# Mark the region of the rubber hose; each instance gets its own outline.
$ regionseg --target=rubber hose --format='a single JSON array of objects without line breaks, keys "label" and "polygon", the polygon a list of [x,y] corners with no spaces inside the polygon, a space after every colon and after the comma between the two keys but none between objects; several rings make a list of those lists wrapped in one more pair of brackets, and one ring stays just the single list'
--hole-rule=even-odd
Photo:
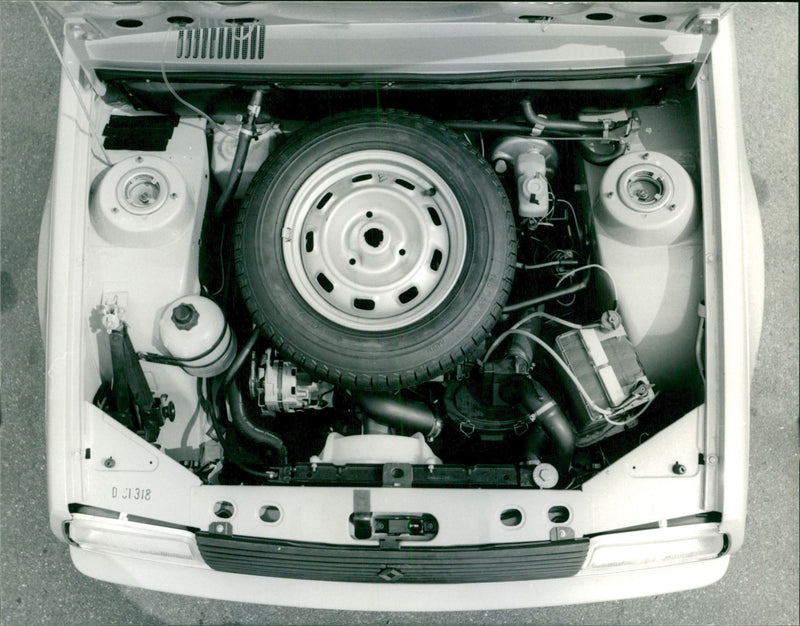
[{"label": "rubber hose", "polygon": [[288,453],[285,445],[278,435],[257,425],[251,421],[238,384],[231,384],[227,390],[227,398],[230,409],[230,415],[234,425],[240,433],[254,442],[268,446],[275,451],[280,465],[288,465]]},{"label": "rubber hose", "polygon": [[236,150],[226,185],[215,206],[214,214],[217,219],[221,219],[224,215],[226,206],[235,193],[241,177],[249,150],[250,142],[254,136],[252,132],[243,130],[240,132]]},{"label": "rubber hose", "polygon": [[441,430],[442,424],[440,419],[436,418],[430,408],[422,402],[402,401],[390,397],[363,393],[356,396],[356,401],[361,408],[369,414],[372,419],[382,424],[409,432],[420,432],[430,438],[437,436]]},{"label": "rubber hose", "polygon": [[[521,361],[525,368],[525,372],[529,371],[533,364],[534,346],[533,341],[529,338],[520,334],[514,334],[507,352],[507,356],[512,358],[516,362]],[[535,317],[521,326],[522,329],[538,336],[541,330],[541,317]],[[542,312],[545,308],[541,306],[524,312],[522,317],[537,310]]]},{"label": "rubber hose", "polygon": [[504,306],[503,313],[509,313],[528,308],[578,292],[586,288],[589,282],[589,275],[587,274],[581,281],[570,286],[558,289],[524,301]]},{"label": "rubber hose", "polygon": [[536,422],[543,428],[555,445],[556,449],[557,460],[554,464],[559,472],[559,476],[565,476],[569,469],[575,448],[575,435],[569,422],[560,408],[546,390],[537,382],[525,376],[518,375],[510,378],[500,389],[500,397],[510,404],[518,404],[535,417]]},{"label": "rubber hose", "polygon": [[451,121],[444,124],[453,130],[470,131],[478,131],[499,132],[518,133],[531,134],[531,127],[527,125],[504,122],[494,122],[490,121],[486,122],[478,121]]},{"label": "rubber hose", "polygon": [[242,347],[226,373],[221,386],[223,390],[228,387],[248,357],[260,335],[260,331],[255,329],[244,346]]},{"label": "rubber hose", "polygon": [[590,122],[563,120],[553,120],[536,115],[532,107],[530,100],[526,99],[522,101],[523,114],[529,123],[547,130],[554,130],[574,132],[601,132],[605,130],[605,126],[603,122]]},{"label": "rubber hose", "polygon": [[525,435],[524,441],[525,449],[525,460],[530,463],[540,462],[540,454],[541,450],[544,445],[547,438],[547,434],[541,426],[534,426],[529,429]]},{"label": "rubber hose", "polygon": [[580,142],[580,148],[582,157],[588,162],[595,165],[607,165],[621,156],[626,152],[627,146],[625,143],[621,142],[617,143],[613,151],[607,154],[601,154],[596,152],[590,148],[587,142]]}]

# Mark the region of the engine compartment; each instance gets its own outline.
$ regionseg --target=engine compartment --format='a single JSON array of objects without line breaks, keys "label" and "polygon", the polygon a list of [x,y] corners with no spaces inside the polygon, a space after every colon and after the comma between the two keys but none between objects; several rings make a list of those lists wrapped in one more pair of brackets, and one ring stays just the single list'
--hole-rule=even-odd
[{"label": "engine compartment", "polygon": [[609,91],[282,89],[204,87],[180,90],[184,99],[211,117],[204,120],[166,91],[131,82],[110,83],[107,151],[113,162],[99,169],[90,199],[91,235],[89,265],[96,272],[86,293],[96,358],[85,383],[93,403],[210,484],[575,488],[703,402],[703,291],[699,156],[694,99],[677,83],[665,78],[652,88]]}]

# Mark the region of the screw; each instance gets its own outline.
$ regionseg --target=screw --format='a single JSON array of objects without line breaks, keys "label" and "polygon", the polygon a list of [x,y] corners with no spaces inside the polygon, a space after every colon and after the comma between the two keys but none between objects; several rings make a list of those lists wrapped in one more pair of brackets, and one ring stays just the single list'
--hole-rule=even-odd
[{"label": "screw", "polygon": [[139,163],[143,162],[143,157],[139,156],[137,156],[135,160],[136,160],[137,163]]},{"label": "screw", "polygon": [[685,474],[687,470],[685,466],[676,461],[672,468],[673,473],[677,475],[681,475]]},{"label": "screw", "polygon": [[103,462],[104,466],[109,469],[115,467],[116,463],[114,459],[111,457],[107,457]]},{"label": "screw", "polygon": [[676,208],[676,204],[672,204],[667,208],[671,211],[674,211]]},{"label": "screw", "polygon": [[559,529],[558,534],[559,538],[562,538],[566,537],[566,531],[563,529]]},{"label": "screw", "polygon": [[116,207],[112,207],[111,210],[112,213],[118,213],[119,209]]},{"label": "screw", "polygon": [[610,197],[609,198],[613,196],[613,191],[609,191],[606,193],[606,197]]},{"label": "screw", "polygon": [[645,160],[649,159],[649,153],[645,152],[646,153],[642,154],[642,159]]},{"label": "screw", "polygon": [[715,455],[709,455],[707,459],[707,463],[710,465],[716,465],[718,462],[718,457]]},{"label": "screw", "polygon": [[170,194],[170,198],[172,199],[176,199],[178,197],[177,193],[174,192]]}]

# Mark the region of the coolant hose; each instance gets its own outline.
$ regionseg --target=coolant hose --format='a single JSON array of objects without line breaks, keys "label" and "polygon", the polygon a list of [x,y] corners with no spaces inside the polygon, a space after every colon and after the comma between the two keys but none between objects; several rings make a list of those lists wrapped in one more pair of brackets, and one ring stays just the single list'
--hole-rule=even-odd
[{"label": "coolant hose", "polygon": [[247,132],[243,126],[240,132],[236,150],[227,181],[226,185],[218,199],[214,211],[215,217],[219,220],[224,214],[225,208],[237,189],[244,167],[249,150],[250,142],[254,134]]},{"label": "coolant hose", "polygon": [[500,397],[509,404],[520,405],[527,411],[544,430],[554,443],[556,448],[557,460],[554,464],[558,471],[560,476],[565,476],[569,468],[575,449],[575,435],[569,422],[560,408],[546,390],[537,382],[525,376],[519,375],[512,377],[500,387]]},{"label": "coolant hose", "polygon": [[241,368],[245,361],[250,355],[260,335],[260,331],[256,328],[252,332],[246,343],[239,351],[231,365],[225,373],[225,376],[221,385],[221,389],[223,390],[230,385],[234,378]]},{"label": "coolant hose", "polygon": [[215,206],[214,214],[217,219],[221,219],[224,215],[226,207],[230,200],[234,196],[243,172],[251,141],[256,135],[256,120],[261,108],[263,94],[262,90],[255,90],[248,105],[248,116],[241,126],[236,150],[226,184]]},{"label": "coolant hose", "polygon": [[521,103],[524,115],[527,121],[532,125],[546,130],[572,132],[601,132],[605,130],[605,124],[601,122],[575,121],[567,120],[553,120],[537,115],[533,110],[530,100],[524,99]]},{"label": "coolant hose", "polygon": [[525,125],[505,122],[487,121],[467,121],[457,120],[455,121],[445,122],[445,125],[452,129],[462,131],[480,131],[523,134],[530,134],[531,128]]},{"label": "coolant hose", "polygon": [[356,396],[356,403],[377,422],[401,430],[404,434],[419,432],[431,439],[435,438],[441,430],[442,426],[441,420],[437,418],[426,404],[420,402],[400,400],[391,397],[372,394],[361,393]]},{"label": "coolant hose", "polygon": [[268,446],[275,451],[279,465],[288,465],[288,453],[284,443],[278,435],[257,425],[251,421],[238,384],[230,384],[227,389],[227,398],[230,410],[230,417],[235,427],[246,437],[254,442]]}]

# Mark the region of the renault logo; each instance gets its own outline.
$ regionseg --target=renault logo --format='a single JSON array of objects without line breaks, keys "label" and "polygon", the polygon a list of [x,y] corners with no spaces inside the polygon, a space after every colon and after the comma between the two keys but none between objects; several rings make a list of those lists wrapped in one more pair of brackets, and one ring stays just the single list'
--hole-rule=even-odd
[{"label": "renault logo", "polygon": [[385,568],[378,573],[378,577],[379,577],[388,582],[395,582],[399,580],[404,577],[403,572],[395,568]]}]

